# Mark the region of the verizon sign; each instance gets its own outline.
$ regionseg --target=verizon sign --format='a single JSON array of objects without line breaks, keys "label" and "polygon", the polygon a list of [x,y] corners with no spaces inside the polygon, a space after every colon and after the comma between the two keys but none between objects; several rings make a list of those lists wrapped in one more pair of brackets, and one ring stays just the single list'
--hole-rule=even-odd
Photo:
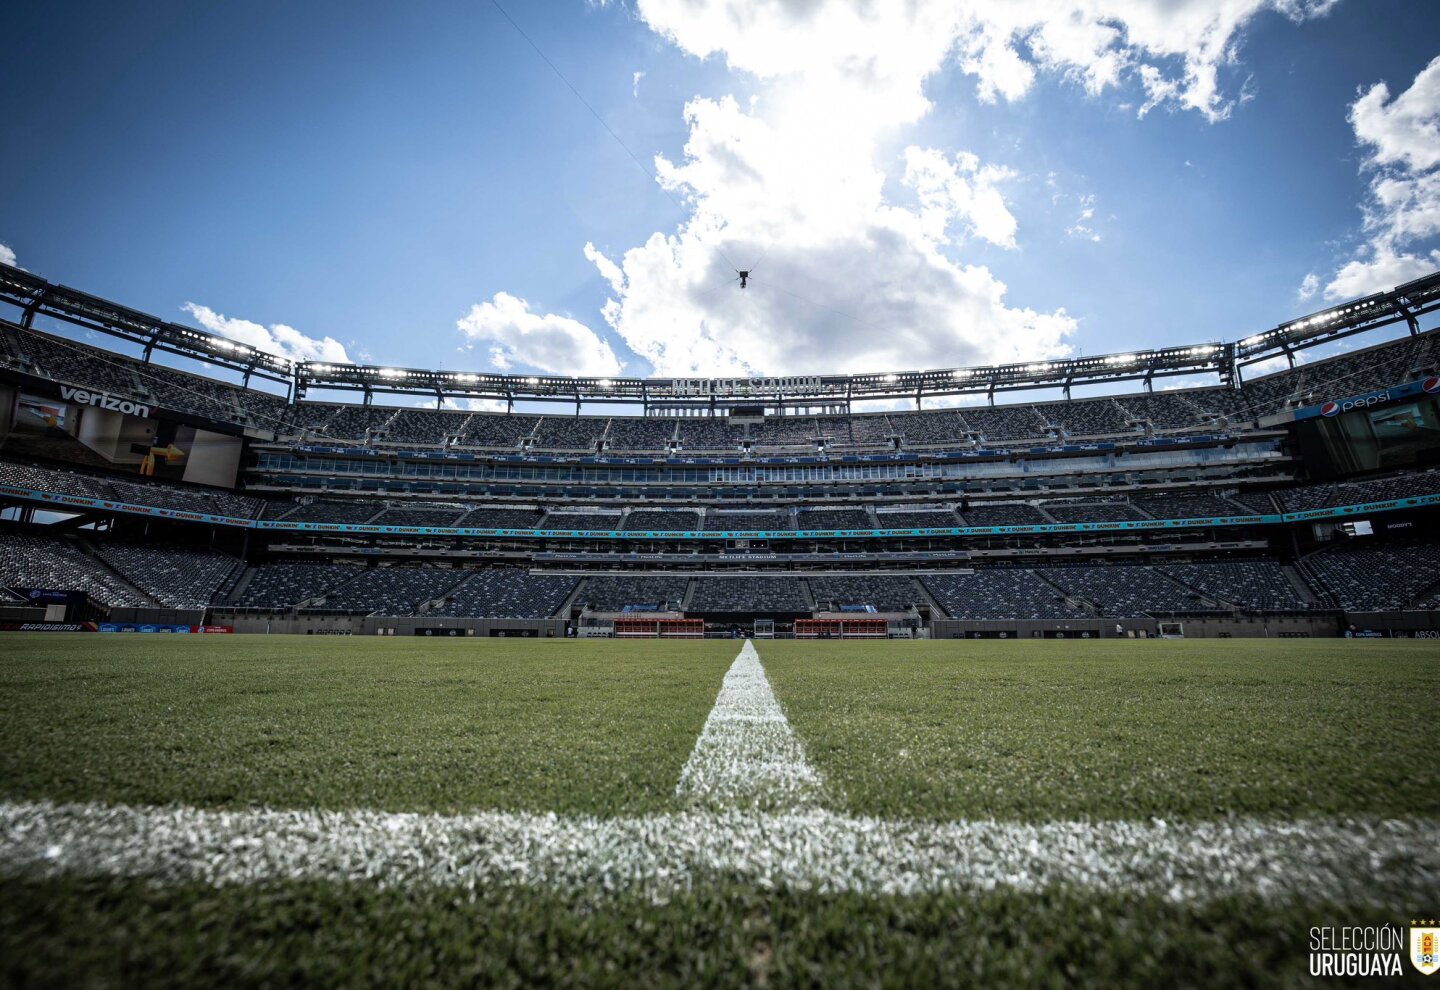
[{"label": "verizon sign", "polygon": [[67,386],[61,386],[61,395],[64,400],[83,405],[87,405],[124,414],[147,418],[151,417],[151,406],[103,393]]}]

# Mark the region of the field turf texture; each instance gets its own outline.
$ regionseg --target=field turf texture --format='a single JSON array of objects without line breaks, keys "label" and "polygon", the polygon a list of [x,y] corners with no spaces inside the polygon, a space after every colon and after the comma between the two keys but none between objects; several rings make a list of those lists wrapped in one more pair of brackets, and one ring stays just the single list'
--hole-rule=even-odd
[{"label": "field turf texture", "polygon": [[[1192,901],[1121,889],[1015,889],[897,896],[770,888],[720,874],[660,899],[622,891],[572,892],[525,886],[476,891],[301,879],[221,886],[106,875],[0,876],[0,980],[9,985],[535,984],[792,986],[1303,985],[1309,926],[1396,923],[1440,907],[1440,877],[1391,906],[1226,896]],[[683,642],[15,635],[0,637],[0,800],[240,809],[357,809],[454,814],[484,810],[608,818],[679,813],[676,784],[740,645],[732,641]],[[1167,821],[1440,818],[1440,647],[1423,641],[1214,640],[1182,642],[758,642],[766,674],[836,813],[890,820]]]}]

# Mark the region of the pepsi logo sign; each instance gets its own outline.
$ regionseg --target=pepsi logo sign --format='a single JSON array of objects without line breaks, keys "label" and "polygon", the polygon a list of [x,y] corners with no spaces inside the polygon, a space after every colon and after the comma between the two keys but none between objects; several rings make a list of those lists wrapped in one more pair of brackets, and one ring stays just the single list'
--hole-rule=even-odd
[{"label": "pepsi logo sign", "polygon": [[1388,402],[1393,398],[1389,389],[1381,392],[1344,400],[1337,403],[1333,401],[1324,403],[1321,407],[1320,414],[1326,417],[1332,417],[1340,413],[1347,412],[1352,410],[1366,408]]},{"label": "pepsi logo sign", "polygon": [[1434,394],[1440,391],[1440,377],[1432,377],[1425,378],[1422,384],[1422,390],[1428,394]]}]

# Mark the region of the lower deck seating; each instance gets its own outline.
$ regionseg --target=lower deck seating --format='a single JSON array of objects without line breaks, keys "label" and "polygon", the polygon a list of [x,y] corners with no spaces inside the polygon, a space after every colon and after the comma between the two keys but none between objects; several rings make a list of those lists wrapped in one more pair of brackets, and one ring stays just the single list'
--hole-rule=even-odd
[{"label": "lower deck seating", "polygon": [[202,548],[125,542],[95,541],[94,546],[97,555],[111,568],[166,607],[197,608],[211,604],[220,585],[238,564],[237,558],[221,552]]},{"label": "lower deck seating", "polygon": [[245,608],[289,608],[326,593],[361,573],[358,565],[305,562],[271,562],[256,566],[244,585],[239,598],[232,604]]},{"label": "lower deck seating", "polygon": [[1097,606],[1101,614],[1108,617],[1137,617],[1156,612],[1210,611],[1216,607],[1204,601],[1199,593],[1179,586],[1146,565],[1103,564],[1038,569],[1037,573],[1064,591],[1087,600]]},{"label": "lower deck seating", "polygon": [[777,576],[757,576],[753,577],[703,577],[697,579],[696,588],[687,610],[694,613],[737,613],[772,614],[809,612],[810,608],[797,578]]},{"label": "lower deck seating", "polygon": [[1220,601],[1232,603],[1246,609],[1260,611],[1301,611],[1312,607],[1293,586],[1279,563],[1271,560],[1201,562],[1165,565],[1156,568],[1170,577]]},{"label": "lower deck seating", "polygon": [[466,573],[455,569],[403,566],[368,569],[327,596],[319,609],[402,616],[413,614],[418,605],[442,597],[466,577]]},{"label": "lower deck seating", "polygon": [[93,600],[107,606],[132,607],[152,605],[97,562],[63,538],[0,528],[0,587],[11,587],[84,592]]},{"label": "lower deck seating", "polygon": [[897,611],[906,609],[923,600],[911,577],[900,575],[849,575],[828,577],[812,577],[808,579],[813,598],[820,608],[868,605],[882,611]]},{"label": "lower deck seating", "polygon": [[1363,537],[1320,551],[1304,559],[1307,567],[1334,596],[1342,608],[1353,610],[1392,610],[1409,608],[1414,600],[1440,581],[1440,543],[1425,541],[1414,543],[1366,542]]},{"label": "lower deck seating", "polygon": [[575,588],[577,578],[561,575],[533,574],[513,569],[497,569],[474,572],[446,596],[445,601],[424,614],[431,616],[479,618],[518,618],[523,619],[546,618],[554,615]]},{"label": "lower deck seating", "polygon": [[1068,604],[1060,593],[1024,568],[985,568],[969,573],[926,574],[921,579],[933,598],[952,618],[975,620],[1041,619],[1084,619],[1088,614]]},{"label": "lower deck seating", "polygon": [[689,579],[683,576],[640,575],[636,576],[599,576],[587,578],[580,592],[578,600],[599,611],[619,611],[628,606],[659,606],[662,610],[678,608],[686,593]]}]

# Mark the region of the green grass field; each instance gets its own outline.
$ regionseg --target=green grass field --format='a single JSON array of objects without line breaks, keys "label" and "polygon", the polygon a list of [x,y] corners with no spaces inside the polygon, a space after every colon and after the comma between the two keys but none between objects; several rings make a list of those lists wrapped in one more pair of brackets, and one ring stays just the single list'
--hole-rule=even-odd
[{"label": "green grass field", "polygon": [[[1354,863],[1357,876],[1378,875],[1371,895],[1300,898],[1234,885],[1203,897],[1171,896],[1153,885],[1054,882],[897,893],[758,882],[746,871],[689,862],[688,880],[663,888],[601,884],[582,890],[538,880],[476,885],[386,882],[386,876],[286,876],[271,867],[250,881],[214,883],[89,862],[62,870],[0,854],[0,980],[7,985],[491,984],[860,986],[1304,984],[1310,925],[1397,924],[1440,909],[1440,881],[1427,860]],[[0,639],[0,800],[13,807],[58,803],[250,813],[259,809],[416,813],[531,813],[523,822],[687,821],[677,786],[740,645],[733,642],[440,641],[283,637],[6,636]],[[795,737],[824,785],[821,812],[848,822],[1049,824],[1272,823],[1395,819],[1440,827],[1440,647],[1418,642],[1207,640],[1203,642],[759,643],[765,673]]]}]

